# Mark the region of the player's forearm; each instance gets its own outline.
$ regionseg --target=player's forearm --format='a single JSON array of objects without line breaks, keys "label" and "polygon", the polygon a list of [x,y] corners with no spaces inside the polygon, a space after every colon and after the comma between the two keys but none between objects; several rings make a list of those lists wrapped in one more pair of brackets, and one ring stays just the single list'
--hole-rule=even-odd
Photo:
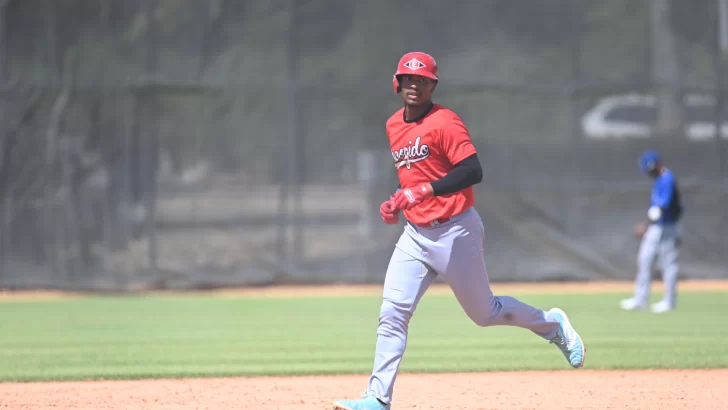
[{"label": "player's forearm", "polygon": [[438,180],[430,182],[435,196],[438,196],[450,194],[467,188],[481,182],[483,174],[481,166],[476,153],[457,164],[446,176]]}]

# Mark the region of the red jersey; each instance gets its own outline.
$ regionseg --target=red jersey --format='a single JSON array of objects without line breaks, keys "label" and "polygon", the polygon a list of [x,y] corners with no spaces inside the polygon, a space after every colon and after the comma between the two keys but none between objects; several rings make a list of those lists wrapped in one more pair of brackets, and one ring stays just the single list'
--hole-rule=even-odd
[{"label": "red jersey", "polygon": [[[404,122],[404,108],[399,110],[389,118],[386,124],[386,130],[399,180],[402,188],[414,187],[423,183],[428,183],[443,177],[460,161],[476,153],[467,128],[456,113],[438,104],[434,104],[428,113],[423,117],[414,122]],[[416,224],[426,224],[437,219],[453,217],[475,204],[472,186],[460,191],[446,195],[433,197],[410,209],[403,211],[406,219]]]}]

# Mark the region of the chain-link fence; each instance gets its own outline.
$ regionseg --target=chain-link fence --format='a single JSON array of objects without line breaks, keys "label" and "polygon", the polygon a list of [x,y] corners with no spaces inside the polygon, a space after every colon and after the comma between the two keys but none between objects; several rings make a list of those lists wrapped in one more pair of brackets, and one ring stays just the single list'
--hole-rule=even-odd
[{"label": "chain-link fence", "polygon": [[646,147],[659,149],[680,180],[686,209],[681,264],[682,277],[728,277],[728,211],[726,207],[728,32],[721,32],[721,0],[694,2],[679,1],[485,0],[459,2],[302,0],[240,1],[224,0],[10,0],[0,2],[0,192],[0,286],[84,288],[195,287],[298,282],[364,282],[381,280],[401,227],[384,226],[378,219],[378,205],[397,185],[383,123],[402,104],[391,88],[391,75],[400,56],[410,50],[434,54],[442,73],[435,100],[457,111],[469,127],[485,171],[484,181],[477,187],[477,206],[487,230],[486,258],[493,280],[633,278],[637,246],[631,227],[645,217],[651,182],[638,172],[637,157]]}]

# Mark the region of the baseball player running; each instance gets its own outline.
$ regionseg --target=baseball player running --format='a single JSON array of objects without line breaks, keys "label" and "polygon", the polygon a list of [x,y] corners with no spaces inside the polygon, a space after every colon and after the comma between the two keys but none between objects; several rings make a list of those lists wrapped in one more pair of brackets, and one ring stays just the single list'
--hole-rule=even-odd
[{"label": "baseball player running", "polygon": [[647,307],[650,292],[651,274],[655,257],[659,255],[661,265],[665,291],[663,300],[651,306],[651,310],[656,313],[663,313],[674,309],[676,305],[676,291],[678,276],[678,260],[680,240],[679,224],[682,214],[682,206],[677,182],[673,172],[662,164],[660,153],[651,150],[643,153],[639,160],[639,165],[642,172],[654,179],[651,196],[651,200],[647,215],[648,220],[639,224],[635,227],[635,234],[641,241],[637,259],[638,271],[635,282],[635,292],[634,297],[622,300],[620,304],[624,310],[641,310]]},{"label": "baseball player running", "polygon": [[454,112],[430,100],[438,82],[438,68],[432,56],[421,52],[412,52],[404,55],[399,62],[393,80],[394,90],[404,100],[404,107],[387,119],[386,128],[400,187],[380,208],[381,217],[386,224],[396,224],[401,212],[406,220],[404,231],[395,247],[385,277],[373,369],[364,395],[358,400],[345,400],[334,402],[335,408],[346,410],[381,410],[390,408],[394,385],[407,342],[409,322],[421,298],[438,274],[447,282],[467,316],[479,326],[515,326],[527,329],[556,345],[574,368],[582,367],[585,356],[585,346],[563,311],[556,308],[546,311],[532,307],[508,296],[493,296],[484,259],[484,228],[480,217],[474,208],[473,186],[482,180],[482,169],[467,128]]}]

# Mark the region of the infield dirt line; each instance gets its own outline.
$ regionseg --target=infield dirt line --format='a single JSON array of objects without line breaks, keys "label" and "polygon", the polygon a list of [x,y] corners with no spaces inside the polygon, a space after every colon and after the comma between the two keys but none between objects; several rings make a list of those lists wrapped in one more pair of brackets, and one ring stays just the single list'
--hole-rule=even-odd
[{"label": "infield dirt line", "polygon": [[[137,295],[164,296],[189,295],[217,295],[225,297],[266,298],[378,296],[382,291],[382,284],[355,285],[349,284],[332,284],[330,285],[296,285],[232,288],[216,290],[192,291],[154,291],[133,293]],[[524,282],[492,283],[493,292],[501,295],[510,294],[588,294],[611,293],[627,293],[632,291],[634,286],[632,281],[593,281],[589,282]],[[93,293],[50,291],[0,291],[0,301],[54,300],[58,299],[79,298],[102,295]],[[679,283],[678,292],[728,292],[728,280],[684,280]],[[428,294],[440,295],[453,294],[445,283],[434,283],[428,291]],[[652,285],[653,292],[662,292],[663,284],[656,280]]]},{"label": "infield dirt line", "polygon": [[[380,295],[382,291],[382,285],[333,285],[311,286],[285,286],[254,288],[226,289],[211,292],[215,294],[232,296],[261,297],[328,297],[365,296]],[[610,293],[627,293],[633,291],[635,284],[631,281],[617,281],[601,282],[526,282],[496,283],[490,284],[495,294],[587,294]],[[703,292],[707,291],[728,292],[728,280],[688,280],[679,282],[679,292]],[[428,290],[428,294],[452,294],[451,289],[445,283],[435,283]],[[662,282],[656,281],[652,285],[653,292],[662,292],[663,288]]]}]

